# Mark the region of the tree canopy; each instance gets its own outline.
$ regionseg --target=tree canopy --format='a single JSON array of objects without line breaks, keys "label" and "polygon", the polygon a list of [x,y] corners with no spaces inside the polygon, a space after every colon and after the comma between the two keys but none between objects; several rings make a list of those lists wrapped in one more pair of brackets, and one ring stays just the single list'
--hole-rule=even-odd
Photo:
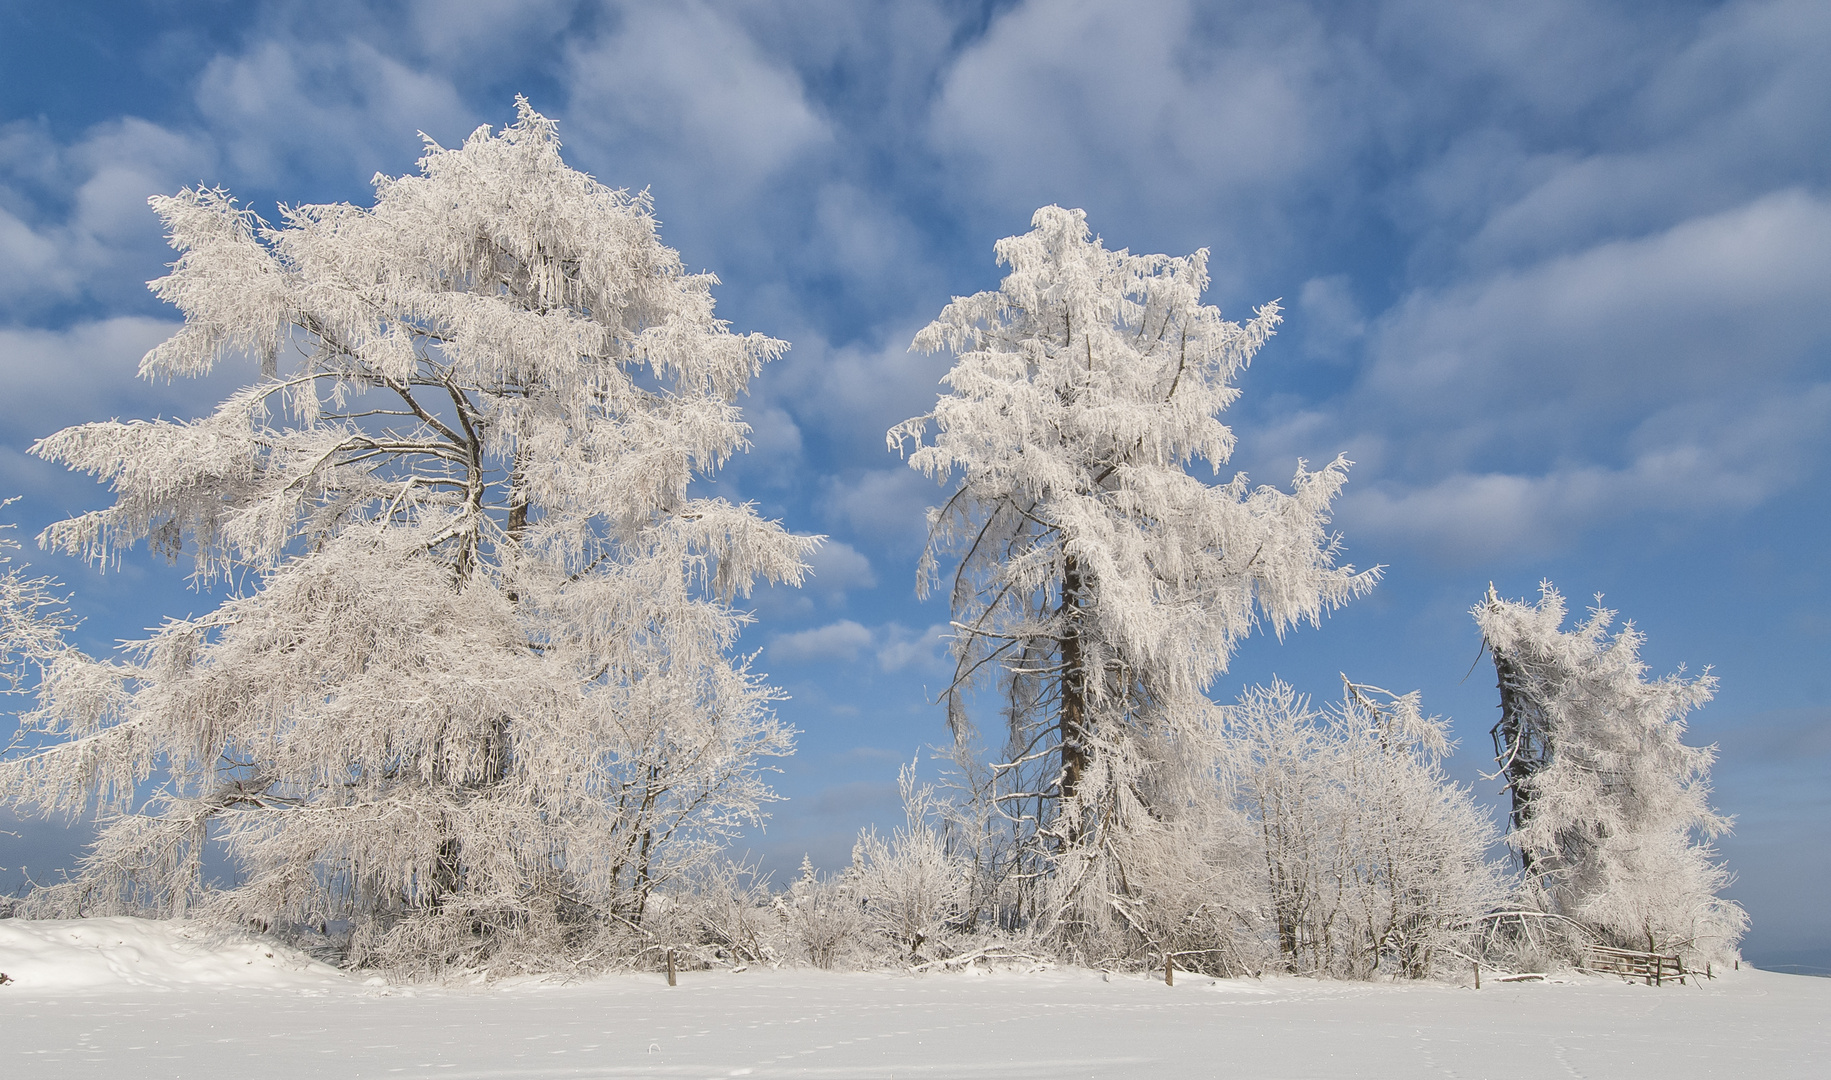
[{"label": "tree canopy", "polygon": [[[1233,379],[1278,325],[1278,305],[1268,303],[1246,324],[1233,323],[1199,300],[1208,283],[1205,249],[1185,258],[1111,251],[1089,231],[1082,210],[1038,209],[1030,232],[997,242],[997,261],[1011,268],[999,289],[953,300],[915,339],[915,348],[956,355],[935,410],[891,429],[888,439],[924,475],[954,482],[953,493],[931,515],[918,588],[932,589],[948,561],[957,666],[946,700],[956,738],[974,737],[966,692],[995,675],[1007,730],[990,763],[994,799],[1016,826],[1020,848],[1045,859],[1073,847],[1100,851],[1110,829],[1142,818],[1152,797],[1146,771],[1175,759],[1178,740],[1208,721],[1207,689],[1242,638],[1263,625],[1280,634],[1369,589],[1378,575],[1337,565],[1341,542],[1326,529],[1329,504],[1347,478],[1345,458],[1312,472],[1299,464],[1291,493],[1250,485],[1244,475],[1208,484],[1189,470],[1198,459],[1218,474],[1234,450],[1234,435],[1218,415],[1239,397]],[[1122,886],[1108,878],[1093,894]]]},{"label": "tree canopy", "polygon": [[1730,879],[1707,842],[1729,829],[1730,821],[1710,808],[1708,775],[1716,749],[1685,745],[1686,716],[1712,699],[1717,680],[1707,672],[1692,679],[1677,673],[1649,680],[1638,652],[1645,638],[1630,622],[1610,636],[1614,612],[1598,606],[1569,632],[1562,629],[1567,609],[1560,593],[1546,582],[1536,603],[1505,600],[1492,590],[1473,613],[1498,670],[1503,716],[1494,729],[1496,755],[1513,804],[1509,836],[1543,904],[1598,931],[1614,945],[1650,951],[1725,954],[1740,936],[1747,919],[1739,906],[1718,896]]},{"label": "tree canopy", "polygon": [[[735,397],[785,343],[733,332],[714,315],[711,274],[690,274],[659,238],[648,197],[608,188],[562,162],[554,124],[520,100],[518,121],[497,134],[483,127],[456,149],[428,143],[417,175],[376,179],[374,204],[286,206],[273,227],[215,188],[152,199],[180,256],[152,290],[184,312],[184,327],[142,360],[145,378],[195,377],[231,361],[257,366],[259,377],[200,420],[87,423],[44,438],[33,451],[110,483],[113,505],[50,526],[40,541],[109,564],[141,540],[232,591],[214,612],[169,622],[114,661],[69,657],[52,669],[30,723],[40,747],[3,765],[16,800],[69,811],[97,798],[110,813],[77,878],[39,900],[83,913],[149,904],[267,923],[352,922],[354,954],[402,964],[469,961],[532,935],[550,945],[638,916],[650,892],[710,853],[722,835],[758,817],[767,758],[792,746],[766,687],[731,650],[746,615],[731,605],[759,579],[799,583],[811,544],[745,506],[688,492],[747,443]],[[243,872],[238,883],[211,890],[202,879],[202,849],[220,840]]]}]

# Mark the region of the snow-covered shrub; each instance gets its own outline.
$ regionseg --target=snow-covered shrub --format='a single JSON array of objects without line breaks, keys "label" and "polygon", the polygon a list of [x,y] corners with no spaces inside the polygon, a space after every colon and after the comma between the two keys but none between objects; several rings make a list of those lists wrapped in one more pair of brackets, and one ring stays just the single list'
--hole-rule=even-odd
[{"label": "snow-covered shrub", "polygon": [[1468,790],[1447,780],[1440,763],[1450,749],[1441,720],[1422,715],[1416,694],[1396,695],[1348,683],[1343,703],[1319,714],[1286,683],[1249,689],[1228,712],[1226,731],[1231,782],[1257,837],[1270,925],[1278,958],[1291,970],[1363,978],[1382,972],[1420,979],[1471,947],[1479,919],[1507,894],[1507,883],[1485,856],[1497,833]]},{"label": "snow-covered shrub", "polygon": [[804,858],[799,876],[786,892],[774,898],[774,905],[782,923],[785,943],[793,960],[826,969],[858,967],[868,963],[876,945],[866,934],[866,919],[862,904],[847,875],[821,875],[808,858]]},{"label": "snow-covered shrub", "polygon": [[[562,163],[554,124],[521,102],[518,122],[496,135],[481,128],[455,150],[429,144],[417,176],[377,179],[374,206],[291,206],[273,228],[215,188],[152,199],[181,257],[152,289],[184,312],[184,327],[141,361],[147,378],[203,375],[222,362],[258,365],[258,378],[201,420],[85,424],[42,439],[34,452],[110,482],[114,504],[49,527],[41,542],[111,565],[139,540],[237,588],[214,612],[169,622],[110,662],[65,655],[50,671],[28,725],[41,744],[0,764],[0,800],[69,813],[99,801],[108,815],[74,882],[44,899],[83,914],[128,910],[207,915],[266,926],[350,922],[353,957],[420,971],[575,952],[641,921],[649,898],[715,857],[729,833],[759,818],[769,757],[790,752],[792,735],[770,706],[777,695],[731,653],[747,614],[733,605],[760,579],[799,582],[811,542],[724,500],[691,497],[689,488],[746,445],[736,397],[785,343],[731,332],[714,314],[710,274],[691,274],[660,240],[648,197],[609,189]],[[221,843],[242,875],[222,889],[205,888],[203,849]]]},{"label": "snow-covered shrub", "polygon": [[1124,848],[1116,863],[1128,868],[1124,888],[1111,893],[1111,903],[1125,929],[1102,964],[1159,966],[1168,955],[1179,969],[1227,977],[1260,974],[1268,962],[1260,931],[1265,893],[1264,873],[1245,818],[1226,797],[1226,791],[1217,783],[1209,796],[1187,802],[1174,813],[1143,827],[1131,829],[1114,841]]},{"label": "snow-covered shrub", "polygon": [[1638,652],[1644,638],[1630,622],[1610,637],[1614,612],[1597,607],[1571,631],[1562,630],[1567,607],[1557,590],[1545,582],[1537,604],[1501,599],[1493,590],[1473,612],[1497,666],[1503,715],[1495,729],[1496,753],[1512,799],[1511,830],[1505,839],[1518,851],[1533,888],[1526,896],[1550,912],[1574,919],[1613,946],[1721,960],[1731,956],[1748,920],[1740,907],[1719,895],[1731,879],[1708,842],[1727,831],[1731,822],[1710,809],[1708,776],[1715,748],[1684,745],[1685,716],[1711,699],[1717,680],[1707,673],[1689,680],[1679,673],[1648,681]]},{"label": "snow-covered shrub", "polygon": [[690,912],[695,925],[695,941],[709,948],[713,958],[735,965],[779,963],[784,957],[784,920],[772,902],[767,875],[760,874],[754,865],[725,862],[707,867],[685,883],[675,900],[677,908]]},{"label": "snow-covered shrub", "polygon": [[1368,590],[1377,576],[1337,565],[1340,543],[1327,529],[1329,506],[1347,478],[1345,458],[1312,472],[1299,463],[1291,493],[1250,485],[1242,474],[1223,484],[1205,483],[1190,472],[1197,459],[1217,474],[1234,450],[1234,436],[1218,415],[1239,396],[1234,379],[1280,321],[1275,302],[1242,326],[1202,303],[1208,252],[1178,258],[1108,250],[1089,230],[1083,212],[1051,206],[1036,211],[1030,232],[997,242],[997,260],[1011,268],[999,289],[953,300],[915,340],[915,348],[957,357],[934,411],[891,429],[888,442],[926,476],[959,479],[947,502],[933,510],[917,588],[925,595],[950,559],[956,678],[946,694],[949,721],[959,746],[977,743],[966,697],[973,686],[995,682],[1004,733],[985,747],[990,776],[982,794],[1002,814],[1013,841],[990,877],[1020,889],[1014,909],[1033,912],[1048,896],[1040,921],[1072,936],[1115,933],[1113,899],[1129,896],[1115,835],[1160,813],[1140,796],[1157,785],[1143,775],[1164,765],[1154,754],[1212,708],[1203,695],[1243,637],[1266,625],[1281,633]]},{"label": "snow-covered shrub", "polygon": [[907,820],[886,839],[873,828],[860,833],[846,878],[862,904],[865,930],[882,938],[885,945],[876,950],[887,959],[916,962],[948,954],[949,947],[974,928],[975,914],[970,905],[972,864],[957,851],[950,849],[943,807],[933,787],[916,782],[914,764],[903,766],[898,779]]}]

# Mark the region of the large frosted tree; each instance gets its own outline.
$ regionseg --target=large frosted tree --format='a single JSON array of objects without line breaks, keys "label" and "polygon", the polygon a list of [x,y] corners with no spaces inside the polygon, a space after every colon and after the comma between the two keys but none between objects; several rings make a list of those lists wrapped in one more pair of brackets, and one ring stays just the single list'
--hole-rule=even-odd
[{"label": "large frosted tree", "polygon": [[[214,612],[169,622],[109,663],[69,657],[52,670],[31,723],[39,748],[0,767],[6,798],[69,812],[96,800],[106,812],[99,838],[72,881],[39,897],[40,909],[88,913],[147,908],[273,924],[350,923],[352,958],[412,967],[539,964],[580,939],[640,925],[646,898],[758,815],[768,758],[792,748],[766,687],[731,652],[745,615],[731,605],[759,579],[799,582],[809,544],[743,506],[688,491],[746,443],[736,398],[783,342],[733,332],[713,315],[712,275],[690,273],[660,240],[647,196],[610,189],[562,163],[554,125],[522,102],[516,123],[450,150],[429,142],[418,175],[377,179],[374,205],[290,206],[273,228],[215,188],[152,199],[181,257],[152,290],[184,313],[183,327],[141,362],[147,379],[202,375],[227,362],[258,366],[259,378],[198,421],[86,423],[41,440],[34,452],[111,483],[113,505],[51,526],[40,542],[110,564],[141,540],[229,591]],[[240,877],[214,889],[202,879],[204,849],[224,845]]]},{"label": "large frosted tree", "polygon": [[955,485],[945,504],[933,510],[918,586],[924,594],[938,584],[946,564],[955,631],[956,676],[946,695],[950,724],[963,745],[974,738],[968,691],[995,684],[1006,730],[990,755],[988,793],[1012,823],[1019,878],[1053,877],[1053,907],[1071,920],[1100,919],[1112,896],[1128,894],[1120,848],[1161,809],[1188,796],[1201,734],[1213,720],[1205,692],[1241,639],[1260,627],[1281,634],[1372,587],[1375,574],[1337,565],[1339,540],[1327,530],[1329,504],[1347,478],[1344,458],[1313,472],[1299,465],[1291,492],[1249,485],[1244,475],[1211,484],[1190,471],[1199,462],[1217,474],[1234,450],[1234,436],[1218,415],[1239,396],[1233,379],[1279,323],[1275,302],[1242,326],[1199,299],[1208,283],[1206,250],[1183,258],[1111,251],[1090,234],[1083,212],[1051,206],[1036,211],[1030,232],[997,242],[997,260],[1011,269],[998,290],[956,299],[915,338],[915,348],[957,357],[933,412],[892,428],[888,439],[923,474]]},{"label": "large frosted tree", "polygon": [[1710,806],[1708,776],[1715,748],[1685,745],[1686,715],[1711,700],[1717,681],[1707,673],[1691,679],[1677,673],[1649,681],[1638,651],[1645,637],[1629,623],[1610,636],[1614,612],[1598,607],[1572,629],[1565,632],[1566,602],[1548,582],[1535,604],[1503,599],[1494,590],[1472,611],[1497,668],[1502,715],[1494,730],[1496,757],[1511,801],[1509,840],[1544,904],[1600,933],[1610,945],[1717,957],[1732,951],[1747,922],[1740,907],[1718,896],[1730,879],[1707,842],[1730,827]]}]

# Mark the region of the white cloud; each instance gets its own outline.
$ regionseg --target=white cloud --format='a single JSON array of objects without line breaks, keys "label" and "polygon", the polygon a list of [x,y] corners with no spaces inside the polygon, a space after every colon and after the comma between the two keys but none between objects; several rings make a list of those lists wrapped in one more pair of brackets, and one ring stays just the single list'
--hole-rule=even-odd
[{"label": "white cloud", "polygon": [[880,668],[888,673],[909,669],[929,674],[942,675],[951,674],[953,664],[948,650],[954,630],[950,624],[933,624],[920,631],[915,631],[891,622],[880,631],[877,657]]},{"label": "white cloud", "polygon": [[846,590],[875,587],[877,580],[867,557],[847,543],[827,539],[808,559],[812,575],[807,588],[825,595],[834,600],[843,601]]},{"label": "white cloud", "polygon": [[803,463],[802,432],[792,415],[781,406],[762,400],[749,403],[744,409],[744,421],[751,426],[749,450],[731,461],[726,475],[731,478],[758,476],[766,483],[781,484],[787,482],[798,473]]},{"label": "white cloud", "polygon": [[814,200],[815,233],[808,254],[825,275],[842,276],[871,294],[891,291],[907,295],[929,284],[935,270],[920,257],[925,242],[911,222],[885,205],[882,199],[848,181],[823,184]]},{"label": "white cloud", "polygon": [[176,322],[138,317],[116,317],[54,330],[0,326],[0,384],[8,388],[0,397],[0,446],[11,452],[0,458],[0,475],[5,476],[5,490],[55,493],[59,505],[69,508],[92,500],[99,491],[86,478],[74,481],[60,468],[22,455],[34,441],[69,425],[115,418],[196,417],[208,412],[244,380],[248,372],[229,370],[232,365],[205,379],[150,383],[137,377],[139,361],[146,351],[178,329]]},{"label": "white cloud", "polygon": [[618,150],[644,149],[647,165],[704,198],[734,200],[805,152],[830,140],[828,127],[809,105],[795,72],[762,53],[743,28],[704,3],[688,0],[672,5],[617,4],[621,22],[611,34],[571,47],[566,60],[571,124]]},{"label": "white cloud", "polygon": [[[0,127],[0,310],[29,313],[53,303],[92,297],[114,302],[141,297],[149,268],[156,269],[164,252],[158,220],[147,205],[149,195],[173,191],[213,168],[215,157],[206,141],[131,117],[95,125],[73,144],[61,145],[39,126],[22,122]],[[33,208],[28,217],[5,208]]]},{"label": "white cloud", "polygon": [[[1818,474],[1831,428],[1831,389],[1823,382],[1831,321],[1831,199],[1789,188],[1637,238],[1612,240],[1445,288],[1416,288],[1372,324],[1367,334],[1368,362],[1357,384],[1324,404],[1279,409],[1277,419],[1241,436],[1258,473],[1298,453],[1318,460],[1341,450],[1359,463],[1337,513],[1348,537],[1413,543],[1434,557],[1465,561],[1533,556],[1570,547],[1593,528],[1647,514],[1684,517],[1745,512]],[[1327,288],[1305,288],[1298,311],[1334,306]]]},{"label": "white cloud", "polygon": [[873,630],[853,620],[842,620],[822,626],[776,637],[768,648],[770,660],[788,663],[823,662],[855,662],[862,653],[872,653],[883,672],[913,671],[933,675],[945,675],[952,671],[947,651],[952,628],[947,624],[934,624],[918,631],[891,621]]},{"label": "white cloud", "polygon": [[531,43],[544,44],[563,31],[572,12],[580,6],[580,0],[410,0],[406,14],[414,47],[442,61],[461,63],[472,69],[480,64],[501,63],[505,50],[516,57]]},{"label": "white cloud", "polygon": [[[340,41],[264,40],[240,55],[214,57],[200,73],[194,97],[227,159],[245,180],[296,190],[303,177],[328,178],[341,187],[354,179],[365,180],[378,171],[396,175],[409,171],[421,148],[417,132],[424,131],[446,145],[456,145],[477,125],[451,80],[410,67],[363,40],[351,38]],[[497,105],[504,122],[512,118],[508,100]]]},{"label": "white cloud", "polygon": [[820,502],[822,511],[829,521],[846,526],[856,535],[897,550],[920,547],[926,535],[926,508],[945,499],[945,489],[906,467],[868,471],[852,475],[827,477]]},{"label": "white cloud", "polygon": [[15,298],[25,295],[60,297],[73,291],[78,275],[77,266],[60,258],[60,246],[51,236],[43,235],[0,207],[0,295]]},{"label": "white cloud", "polygon": [[1337,274],[1309,279],[1301,288],[1294,310],[1288,320],[1295,328],[1306,355],[1335,360],[1346,358],[1348,349],[1365,335],[1368,324],[1346,275]]},{"label": "white cloud", "polygon": [[790,663],[816,661],[854,661],[860,652],[871,647],[873,642],[873,632],[853,620],[842,620],[820,627],[779,636],[769,645],[769,655],[772,660]]},{"label": "white cloud", "polygon": [[939,382],[953,362],[948,354],[924,354],[908,348],[918,326],[907,324],[885,331],[882,346],[848,345],[835,349],[816,339],[800,341],[769,375],[770,399],[793,413],[804,426],[817,426],[824,437],[854,454],[886,454],[885,461],[894,460],[885,449],[885,432],[895,424],[931,411],[943,388]]},{"label": "white cloud", "polygon": [[232,372],[212,379],[148,382],[137,377],[139,361],[148,350],[176,331],[178,322],[140,317],[117,317],[54,330],[0,327],[0,380],[8,390],[0,399],[0,430],[30,439],[67,425],[111,417],[196,416],[213,407],[238,381]]},{"label": "white cloud", "polygon": [[1555,464],[1542,472],[1455,472],[1418,486],[1388,484],[1347,491],[1338,517],[1350,535],[1409,541],[1446,561],[1468,564],[1498,557],[1529,557],[1576,546],[1586,531],[1648,511],[1691,518],[1750,510],[1810,476],[1831,446],[1831,384],[1822,384],[1758,402],[1693,403],[1645,421],[1627,441],[1630,461],[1619,467],[1580,462]]},{"label": "white cloud", "polygon": [[[1408,121],[1439,124],[1430,154],[1413,173],[1395,176],[1392,204],[1403,229],[1428,238],[1420,255],[1478,269],[1515,266],[1594,246],[1598,238],[1643,236],[1748,202],[1777,186],[1777,178],[1823,175],[1817,145],[1796,135],[1831,125],[1831,85],[1823,77],[1823,57],[1831,46],[1831,18],[1822,4],[1783,2],[1725,4],[1699,18],[1676,7],[1627,11],[1618,6],[1554,1],[1480,10],[1437,0],[1421,0],[1387,10],[1418,29],[1383,58],[1390,69],[1415,59],[1408,103],[1420,112]],[[1458,108],[1480,112],[1456,118]]]},{"label": "white cloud", "polygon": [[807,559],[811,572],[800,589],[779,583],[757,588],[748,605],[762,619],[769,622],[796,621],[807,618],[822,608],[829,610],[843,609],[847,604],[850,590],[875,588],[877,580],[869,559],[850,544],[828,538]]},{"label": "white cloud", "polygon": [[[965,174],[954,181],[971,201],[1017,212],[1050,202],[1088,208],[1095,227],[1140,229],[1117,243],[1136,247],[1175,244],[1196,223],[1236,236],[1287,229],[1267,207],[1292,195],[1323,162],[1347,160],[1370,132],[1348,118],[1371,110],[1373,96],[1359,48],[1329,38],[1322,21],[1301,4],[1256,11],[1177,2],[1126,4],[1086,0],[1031,0],[1001,15],[948,71],[934,110],[931,138],[942,153],[959,161]],[[1216,273],[1236,254],[1232,242],[1222,242]]]},{"label": "white cloud", "polygon": [[1725,213],[1694,219],[1646,239],[1613,242],[1450,290],[1415,292],[1380,321],[1362,408],[1434,425],[1420,433],[1441,440],[1444,426],[1464,429],[1472,445],[1506,442],[1529,454],[1544,455],[1552,445],[1611,435],[1597,423],[1618,423],[1700,395],[1733,395],[1746,385],[1798,371],[1817,347],[1831,341],[1831,311],[1821,301],[1831,290],[1831,203],[1797,190],[1777,193]]}]

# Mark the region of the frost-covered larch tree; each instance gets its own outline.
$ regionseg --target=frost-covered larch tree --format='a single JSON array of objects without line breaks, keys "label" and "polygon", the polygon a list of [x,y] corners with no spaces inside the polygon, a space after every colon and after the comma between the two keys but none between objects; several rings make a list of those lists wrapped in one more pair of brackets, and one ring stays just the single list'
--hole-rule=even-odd
[{"label": "frost-covered larch tree", "polygon": [[1128,888],[1109,842],[1150,817],[1152,792],[1212,707],[1203,694],[1247,633],[1266,626],[1281,634],[1373,586],[1375,574],[1337,565],[1339,540],[1327,531],[1328,507],[1347,477],[1344,458],[1313,472],[1299,466],[1292,493],[1250,485],[1242,474],[1223,484],[1207,483],[1189,471],[1198,458],[1217,474],[1234,449],[1234,435],[1217,417],[1239,394],[1232,381],[1280,321],[1275,302],[1241,326],[1200,301],[1208,281],[1205,250],[1183,258],[1109,251],[1089,231],[1082,211],[1049,206],[1035,212],[1030,233],[998,241],[995,255],[1010,271],[998,290],[956,299],[914,340],[917,350],[952,352],[957,359],[933,412],[892,428],[887,439],[919,472],[957,485],[944,504],[933,510],[917,588],[926,595],[950,560],[956,677],[945,698],[956,739],[973,739],[966,691],[997,673],[1007,733],[992,757],[993,797],[1015,825],[1021,877],[1047,870],[1057,885],[1055,909],[1099,919]]},{"label": "frost-covered larch tree", "polygon": [[[731,605],[758,579],[799,582],[809,544],[745,506],[687,493],[747,442],[735,399],[783,342],[733,332],[713,315],[712,275],[690,273],[658,237],[648,197],[610,189],[562,163],[554,124],[519,101],[519,119],[497,135],[483,127],[453,150],[429,142],[417,176],[377,177],[374,205],[291,206],[273,228],[216,188],[151,199],[181,257],[152,290],[184,312],[184,327],[141,362],[147,379],[202,375],[229,361],[257,364],[260,378],[199,421],[86,423],[41,440],[34,452],[111,483],[114,505],[50,526],[41,543],[110,564],[141,540],[232,591],[214,612],[168,622],[111,663],[69,657],[51,672],[32,722],[41,747],[0,767],[6,799],[67,812],[98,801],[108,816],[74,880],[42,897],[41,909],[91,913],[147,908],[276,925],[349,922],[352,961],[412,967],[540,965],[585,938],[640,925],[647,896],[708,855],[767,800],[767,759],[792,749],[767,687],[731,651],[746,616]],[[224,844],[240,878],[217,888],[202,880],[204,848]]]},{"label": "frost-covered larch tree", "polygon": [[1511,800],[1511,829],[1508,836],[1543,904],[1601,934],[1611,945],[1660,952],[1722,957],[1731,952],[1747,924],[1743,910],[1718,895],[1731,879],[1707,842],[1731,824],[1710,808],[1708,774],[1715,748],[1684,745],[1685,717],[1712,699],[1717,681],[1707,673],[1692,679],[1677,673],[1649,681],[1639,651],[1644,637],[1630,622],[1610,637],[1614,612],[1598,607],[1567,633],[1565,601],[1547,582],[1536,604],[1502,599],[1494,590],[1472,611],[1497,667],[1503,714],[1494,731],[1497,760]]}]

